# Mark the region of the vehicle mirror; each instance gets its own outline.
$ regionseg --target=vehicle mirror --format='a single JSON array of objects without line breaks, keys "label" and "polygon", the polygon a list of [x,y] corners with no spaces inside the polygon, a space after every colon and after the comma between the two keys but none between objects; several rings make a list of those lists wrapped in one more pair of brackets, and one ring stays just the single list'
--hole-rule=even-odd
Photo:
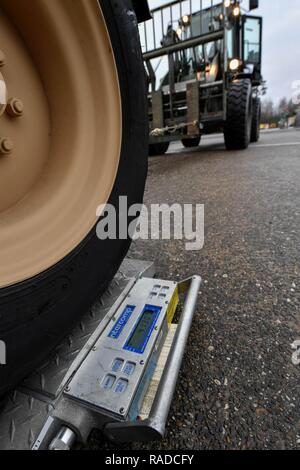
[{"label": "vehicle mirror", "polygon": [[256,9],[259,7],[259,0],[249,0],[249,11]]}]

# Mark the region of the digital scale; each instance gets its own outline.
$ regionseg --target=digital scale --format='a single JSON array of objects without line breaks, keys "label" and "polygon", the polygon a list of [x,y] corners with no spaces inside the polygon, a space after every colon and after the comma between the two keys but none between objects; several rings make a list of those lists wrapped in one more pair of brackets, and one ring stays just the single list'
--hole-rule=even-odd
[{"label": "digital scale", "polygon": [[[107,291],[81,319],[74,329],[48,358],[8,397],[0,410],[0,449],[70,450],[75,442],[87,443],[92,429],[100,429],[106,438],[119,442],[151,441],[164,437],[166,424],[196,306],[201,280],[200,276],[194,276],[184,281],[177,282],[154,279],[155,269],[151,262],[126,259]],[[183,302],[182,308],[176,312],[180,295]]]},{"label": "digital scale", "polygon": [[87,407],[95,408],[104,413],[121,420],[138,420],[144,397],[157,365],[159,356],[179,301],[177,283],[168,281],[158,281],[148,278],[139,279],[112,319],[69,385],[66,395],[72,399],[78,400]]}]

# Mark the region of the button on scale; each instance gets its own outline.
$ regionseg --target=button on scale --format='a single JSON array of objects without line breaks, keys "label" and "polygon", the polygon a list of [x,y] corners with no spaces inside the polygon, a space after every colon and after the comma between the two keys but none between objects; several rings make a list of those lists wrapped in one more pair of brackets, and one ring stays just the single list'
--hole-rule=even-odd
[{"label": "button on scale", "polygon": [[124,374],[128,376],[129,376],[133,375],[136,365],[136,364],[131,362],[127,362],[123,370]]},{"label": "button on scale", "polygon": [[125,360],[121,359],[118,358],[114,360],[112,367],[113,372],[118,372],[122,369],[124,362],[124,361]]},{"label": "button on scale", "polygon": [[124,379],[119,379],[117,382],[117,383],[114,390],[115,392],[121,394],[125,392],[127,388],[128,384],[128,381]]},{"label": "button on scale", "polygon": [[102,387],[103,389],[108,390],[112,389],[113,386],[115,382],[116,378],[116,377],[110,374],[107,374],[102,382]]}]

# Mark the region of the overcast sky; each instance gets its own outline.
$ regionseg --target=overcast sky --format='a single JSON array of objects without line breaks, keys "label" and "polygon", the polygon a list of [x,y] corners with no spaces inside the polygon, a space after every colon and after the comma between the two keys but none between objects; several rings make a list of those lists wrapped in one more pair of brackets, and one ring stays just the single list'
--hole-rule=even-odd
[{"label": "overcast sky", "polygon": [[[293,82],[300,79],[300,49],[299,45],[300,33],[300,0],[260,0],[260,7],[252,12],[253,15],[263,16],[264,21],[263,42],[263,74],[268,86],[268,93],[267,98],[272,98],[276,103],[283,96],[290,98],[293,93],[292,86]],[[149,0],[150,9],[168,2],[168,0]],[[244,0],[244,5],[247,6],[248,2]]]}]

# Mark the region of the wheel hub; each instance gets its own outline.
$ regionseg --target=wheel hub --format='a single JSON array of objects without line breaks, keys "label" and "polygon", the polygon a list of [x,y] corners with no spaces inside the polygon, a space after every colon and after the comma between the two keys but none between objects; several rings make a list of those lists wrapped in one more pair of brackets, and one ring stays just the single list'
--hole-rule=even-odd
[{"label": "wheel hub", "polygon": [[[22,117],[24,110],[24,106],[21,100],[17,98],[12,98],[8,100],[8,88],[4,77],[0,71],[0,117],[7,113],[11,118]],[[12,140],[8,137],[1,136],[1,125],[0,127],[0,156],[12,154],[11,153],[13,150],[14,145]],[[5,63],[5,57],[4,53],[0,50],[0,66],[4,67]]]}]

